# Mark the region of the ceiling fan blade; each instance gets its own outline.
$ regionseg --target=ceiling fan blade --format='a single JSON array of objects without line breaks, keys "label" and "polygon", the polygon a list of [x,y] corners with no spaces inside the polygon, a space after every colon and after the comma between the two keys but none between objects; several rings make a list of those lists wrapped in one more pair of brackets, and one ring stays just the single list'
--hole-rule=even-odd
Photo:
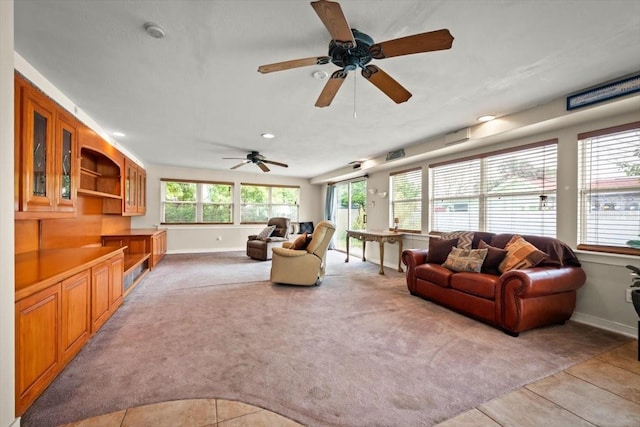
[{"label": "ceiling fan blade", "polygon": [[263,161],[259,161],[261,162],[257,162],[257,164],[263,172],[269,172],[270,170],[264,163]]},{"label": "ceiling fan blade", "polygon": [[413,95],[409,92],[393,78],[379,68],[373,65],[369,65],[364,69],[362,71],[362,75],[395,102],[399,103],[405,102]]},{"label": "ceiling fan blade", "polygon": [[400,38],[374,44],[370,47],[369,51],[375,59],[382,59],[391,57],[441,50],[445,50],[451,48],[454,38],[450,33],[448,29],[442,29],[436,31],[428,32]]},{"label": "ceiling fan blade", "polygon": [[288,165],[283,163],[269,160],[264,159],[266,160],[261,161],[264,163],[272,164],[274,165],[283,167],[288,168]]},{"label": "ceiling fan blade", "polygon": [[318,65],[322,65],[331,62],[331,57],[327,56],[321,56],[285,61],[271,64],[263,65],[258,67],[258,71],[263,74],[295,68],[307,66]]},{"label": "ceiling fan blade", "polygon": [[315,104],[316,107],[325,107],[330,105],[337,92],[340,88],[344,81],[348,73],[343,70],[339,70],[334,72],[324,87],[322,91]]},{"label": "ceiling fan blade", "polygon": [[346,19],[339,3],[325,0],[320,0],[318,1],[310,2],[313,8],[329,32],[336,45],[345,49],[350,49],[356,46],[356,43],[349,25]]},{"label": "ceiling fan blade", "polygon": [[250,161],[248,160],[244,160],[244,161],[230,168],[231,169],[236,169],[244,165],[249,163]]}]

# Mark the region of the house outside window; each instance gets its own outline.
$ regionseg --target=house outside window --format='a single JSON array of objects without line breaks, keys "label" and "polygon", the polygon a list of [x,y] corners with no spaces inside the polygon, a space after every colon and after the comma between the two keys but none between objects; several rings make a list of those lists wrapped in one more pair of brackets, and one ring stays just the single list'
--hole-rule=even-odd
[{"label": "house outside window", "polygon": [[298,222],[299,206],[299,196],[300,190],[298,186],[282,186],[241,183],[241,223],[247,224],[262,223],[267,223],[268,219],[272,217],[285,217],[291,219],[292,222]]},{"label": "house outside window", "polygon": [[393,227],[395,218],[399,219],[398,229],[404,231],[420,232],[422,220],[422,168],[416,168],[414,169],[397,172],[390,175],[390,217],[391,227]]},{"label": "house outside window", "polygon": [[579,187],[578,198],[578,249],[617,253],[640,254],[640,121],[626,125],[589,132],[578,135],[579,148],[578,183]]},{"label": "house outside window", "polygon": [[229,224],[233,222],[233,184],[224,182],[210,182],[161,179],[162,209],[162,224]]},{"label": "house outside window", "polygon": [[525,147],[489,153],[479,156],[440,164],[430,165],[432,191],[429,203],[432,232],[444,232],[461,230],[484,231],[499,233],[508,233],[531,234],[555,237],[556,231],[557,139],[529,145]]}]

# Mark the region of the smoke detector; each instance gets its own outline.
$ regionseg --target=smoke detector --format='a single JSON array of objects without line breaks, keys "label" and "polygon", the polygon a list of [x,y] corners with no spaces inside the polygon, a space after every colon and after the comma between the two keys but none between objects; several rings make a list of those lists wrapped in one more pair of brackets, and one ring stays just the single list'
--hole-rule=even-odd
[{"label": "smoke detector", "polygon": [[159,25],[152,22],[148,22],[144,24],[145,31],[151,36],[151,37],[159,39],[163,38],[165,35],[165,30]]}]

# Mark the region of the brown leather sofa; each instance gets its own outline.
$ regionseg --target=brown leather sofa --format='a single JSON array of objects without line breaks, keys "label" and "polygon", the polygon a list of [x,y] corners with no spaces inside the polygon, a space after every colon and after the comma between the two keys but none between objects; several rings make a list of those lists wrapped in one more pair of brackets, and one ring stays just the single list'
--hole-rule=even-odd
[{"label": "brown leather sofa", "polygon": [[[497,270],[493,274],[484,272],[454,272],[440,265],[426,262],[429,249],[411,249],[403,251],[402,260],[407,267],[406,280],[410,293],[500,328],[505,332],[515,337],[521,332],[535,328],[555,324],[562,324],[571,317],[576,305],[576,290],[584,284],[586,275],[572,249],[559,240],[547,237],[522,235],[523,238],[548,255],[544,261],[534,267],[507,271],[501,274]],[[510,234],[496,234],[484,232],[474,232],[472,244],[472,248],[477,248],[481,240],[496,248],[504,248],[514,235]]]},{"label": "brown leather sofa", "polygon": [[268,220],[267,226],[274,226],[276,227],[269,237],[263,240],[263,239],[258,238],[258,235],[249,235],[246,246],[246,253],[250,258],[263,261],[272,259],[272,248],[282,246],[283,242],[287,242],[290,228],[290,219],[282,217],[273,217]]}]

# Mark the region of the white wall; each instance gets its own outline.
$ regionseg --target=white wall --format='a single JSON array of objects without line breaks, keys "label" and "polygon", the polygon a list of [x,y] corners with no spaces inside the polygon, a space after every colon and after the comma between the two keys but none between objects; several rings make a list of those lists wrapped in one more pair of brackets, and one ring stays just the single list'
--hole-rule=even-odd
[{"label": "white wall", "polygon": [[152,227],[161,223],[160,211],[161,178],[234,182],[234,224],[226,225],[162,225],[167,229],[168,253],[209,252],[232,250],[242,250],[246,248],[247,235],[258,233],[264,225],[240,225],[240,201],[239,192],[241,183],[249,183],[300,186],[300,201],[299,220],[318,222],[323,219],[324,194],[322,186],[310,184],[309,180],[279,176],[262,172],[253,165],[246,165],[245,169],[255,168],[258,172],[227,171],[185,168],[156,165],[146,165],[147,181],[147,214],[142,217],[133,217],[131,227],[138,228]]},{"label": "white wall", "polygon": [[[423,233],[427,233],[429,229],[427,190],[428,186],[428,164],[498,149],[513,147],[554,138],[558,138],[558,186],[557,237],[575,248],[577,243],[577,135],[582,132],[610,127],[640,120],[640,109],[636,108],[631,111],[597,119],[590,116],[580,123],[573,123],[567,126],[544,132],[531,132],[531,135],[500,142],[422,161],[379,172],[369,173],[368,187],[387,191],[390,172],[421,166],[423,171]],[[640,258],[633,256],[602,254],[579,251],[577,252],[587,274],[587,282],[578,292],[577,309],[572,319],[635,337],[637,336],[637,317],[632,304],[625,301],[625,293],[631,282],[629,271],[623,267],[628,264],[640,265]],[[389,225],[389,200],[373,195],[368,195],[368,201],[375,200],[375,207],[367,207],[368,229],[372,230],[387,229]],[[424,236],[412,236],[404,239],[404,248],[428,248],[428,239]],[[393,245],[387,245],[385,251],[385,266],[394,268],[398,261],[397,248]],[[379,250],[377,245],[367,245],[367,258],[372,261],[379,261]],[[539,114],[538,110],[530,113]]]},{"label": "white wall", "polygon": [[1,356],[0,363],[0,426],[19,425],[19,419],[15,418],[15,394],[14,377],[15,367],[14,356],[15,352],[14,335],[15,325],[14,316],[15,284],[14,275],[14,209],[13,205],[14,135],[14,89],[13,77],[14,73],[13,28],[13,0],[0,0],[0,229],[2,233],[0,240],[0,352]]}]

